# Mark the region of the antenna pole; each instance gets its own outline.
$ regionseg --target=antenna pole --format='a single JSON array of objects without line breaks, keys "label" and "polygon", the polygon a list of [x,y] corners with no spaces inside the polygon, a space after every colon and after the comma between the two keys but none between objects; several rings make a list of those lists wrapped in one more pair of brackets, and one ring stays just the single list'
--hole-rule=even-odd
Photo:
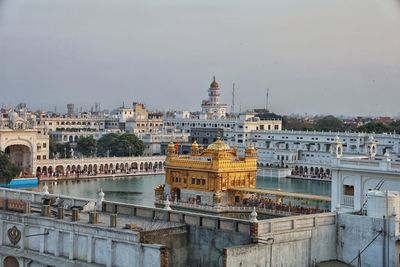
[{"label": "antenna pole", "polygon": [[267,87],[266,100],[266,105],[265,108],[267,112],[268,110],[268,100],[269,94],[269,90]]},{"label": "antenna pole", "polygon": [[232,96],[232,100],[231,113],[234,113],[235,111],[235,83],[233,83]]}]

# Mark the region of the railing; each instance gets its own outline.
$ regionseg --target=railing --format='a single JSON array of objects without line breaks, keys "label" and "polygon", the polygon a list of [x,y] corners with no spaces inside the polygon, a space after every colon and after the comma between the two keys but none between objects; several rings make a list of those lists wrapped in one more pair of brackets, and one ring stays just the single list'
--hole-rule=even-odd
[{"label": "railing", "polygon": [[[0,188],[0,197],[7,199],[16,199],[28,201],[32,203],[42,203],[45,195],[43,192],[36,192],[16,189]],[[68,196],[55,194],[47,194],[48,197],[52,197],[57,198],[57,196],[60,200],[64,200],[64,204],[70,206],[85,206],[88,202],[95,201],[94,199],[85,198],[79,197]]]},{"label": "railing", "polygon": [[342,203],[344,206],[353,207],[354,207],[354,196],[343,195]]},{"label": "railing", "polygon": [[[235,212],[251,212],[253,211],[253,207],[245,206],[221,206],[223,205],[217,206],[205,205],[197,204],[182,202],[173,202],[169,205],[174,206],[183,207],[192,209],[196,209],[217,212],[226,212],[230,211]],[[298,213],[296,213],[288,211],[283,211],[279,210],[256,207],[256,211],[260,213],[264,213],[277,215],[284,216],[290,216]],[[157,200],[156,203],[162,205],[164,204],[164,201]]]}]

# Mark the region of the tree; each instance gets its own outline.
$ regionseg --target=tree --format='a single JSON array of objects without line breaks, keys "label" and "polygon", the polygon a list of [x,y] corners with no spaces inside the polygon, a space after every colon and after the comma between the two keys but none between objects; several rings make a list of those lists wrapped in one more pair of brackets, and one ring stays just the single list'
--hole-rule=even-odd
[{"label": "tree", "polygon": [[374,122],[370,122],[358,128],[358,131],[362,132],[373,133],[387,133],[392,131],[395,130],[393,126],[385,124],[381,122],[377,122],[373,121]]},{"label": "tree", "polygon": [[344,129],[344,122],[341,120],[331,115],[330,115],[323,117],[316,122],[315,126],[315,130],[320,131],[330,131],[334,132],[339,131],[343,131]]},{"label": "tree", "polygon": [[15,165],[11,162],[8,156],[4,152],[0,151],[0,183],[5,184],[9,183],[15,177],[20,174],[21,170]]},{"label": "tree", "polygon": [[97,140],[97,155],[100,156],[107,156],[111,155],[111,150],[118,138],[118,135],[114,133],[110,133],[110,134],[103,135],[100,139]]},{"label": "tree", "polygon": [[126,156],[142,156],[144,149],[144,143],[133,134],[125,133],[120,135],[112,133],[102,136],[97,142],[97,148],[98,148],[97,152],[99,156],[115,156],[119,157]]},{"label": "tree", "polygon": [[49,158],[52,159],[54,158],[54,156],[57,152],[57,144],[56,140],[52,139],[54,138],[49,138]]},{"label": "tree", "polygon": [[50,159],[53,159],[58,153],[59,157],[60,158],[70,158],[71,156],[71,148],[70,143],[57,143],[54,139],[50,138],[49,141],[49,155]]},{"label": "tree", "polygon": [[313,125],[309,122],[307,122],[302,119],[297,118],[293,117],[283,116],[282,119],[282,128],[288,130],[294,130],[299,131],[312,130]]},{"label": "tree", "polygon": [[93,156],[96,150],[96,142],[92,135],[87,137],[80,137],[77,143],[77,150],[85,156]]}]

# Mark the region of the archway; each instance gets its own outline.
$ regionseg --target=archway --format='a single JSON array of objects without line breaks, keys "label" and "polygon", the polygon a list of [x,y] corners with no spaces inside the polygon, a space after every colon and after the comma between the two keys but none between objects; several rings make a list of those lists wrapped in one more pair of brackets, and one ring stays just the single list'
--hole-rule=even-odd
[{"label": "archway", "polygon": [[27,174],[32,172],[31,168],[32,168],[31,164],[32,160],[32,154],[31,150],[28,146],[19,144],[15,144],[17,145],[12,145],[8,146],[5,148],[5,152],[9,157],[12,163],[20,168],[23,173]]},{"label": "archway", "polygon": [[137,163],[135,162],[131,164],[131,168],[135,170],[137,170]]},{"label": "archway", "polygon": [[4,260],[3,262],[3,266],[6,267],[19,267],[19,263],[17,259],[16,258],[11,256],[7,256]]},{"label": "archway", "polygon": [[64,171],[64,167],[61,165],[57,165],[55,169],[57,173],[62,173]]},{"label": "archway", "polygon": [[181,197],[181,192],[180,188],[174,188],[170,191],[172,191],[172,197],[178,201],[180,201]]}]

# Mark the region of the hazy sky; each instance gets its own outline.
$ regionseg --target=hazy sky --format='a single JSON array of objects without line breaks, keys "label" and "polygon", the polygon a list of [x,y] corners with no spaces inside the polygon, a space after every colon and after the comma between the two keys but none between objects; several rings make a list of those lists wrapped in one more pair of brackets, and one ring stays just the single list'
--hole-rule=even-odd
[{"label": "hazy sky", "polygon": [[265,106],[265,91],[270,89],[270,106],[273,111],[286,114],[292,113],[366,115],[399,115],[400,107],[400,0],[262,0],[258,1],[174,0],[0,0],[0,104],[16,104],[24,101],[33,109],[53,109],[54,105],[63,112],[68,102],[87,108],[99,101],[103,108],[113,108],[124,102],[142,101],[152,109],[166,110],[173,109],[199,110],[201,100],[207,97],[207,90],[214,74],[222,88],[222,101],[230,105],[232,82],[236,83],[236,109],[259,108]]}]

